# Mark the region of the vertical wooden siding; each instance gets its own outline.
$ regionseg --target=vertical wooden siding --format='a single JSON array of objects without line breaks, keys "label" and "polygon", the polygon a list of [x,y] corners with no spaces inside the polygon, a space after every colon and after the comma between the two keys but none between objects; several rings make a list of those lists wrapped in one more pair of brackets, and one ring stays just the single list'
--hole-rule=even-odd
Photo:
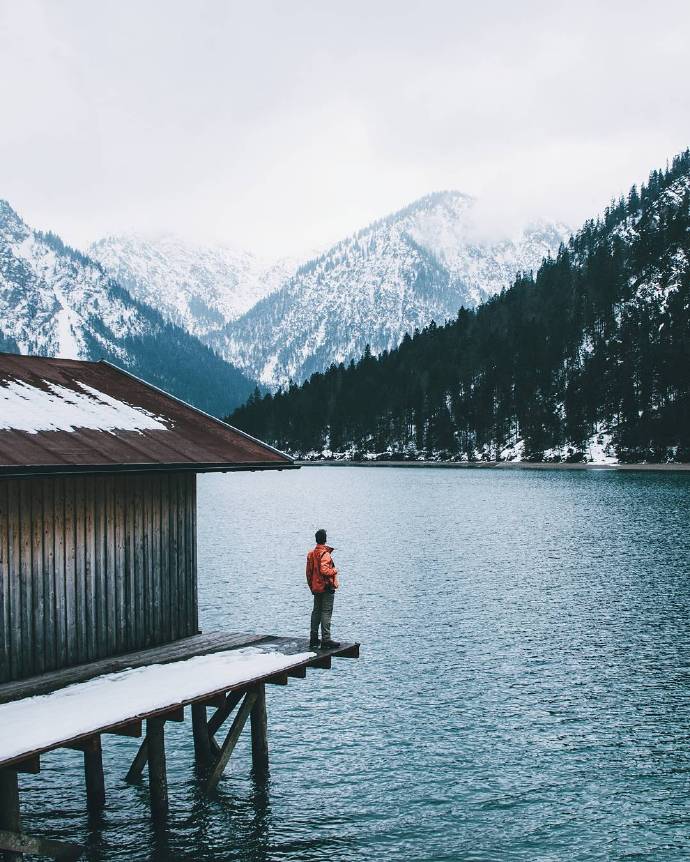
[{"label": "vertical wooden siding", "polygon": [[58,668],[165,642],[196,633],[198,626],[196,579],[196,477],[189,473],[157,473],[5,479],[0,480],[0,682],[16,679]]}]

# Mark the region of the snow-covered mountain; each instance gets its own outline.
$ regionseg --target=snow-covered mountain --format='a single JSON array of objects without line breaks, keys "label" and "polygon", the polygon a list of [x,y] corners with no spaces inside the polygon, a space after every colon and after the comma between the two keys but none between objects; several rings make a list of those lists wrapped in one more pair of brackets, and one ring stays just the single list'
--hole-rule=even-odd
[{"label": "snow-covered mountain", "polygon": [[7,202],[0,200],[0,349],[15,352],[83,359],[107,359],[219,416],[228,412],[228,407],[242,402],[252,390],[253,383],[186,331],[169,323],[154,309],[136,300],[122,287],[108,276],[99,263],[68,247],[54,234],[35,231],[28,227]]},{"label": "snow-covered mountain", "polygon": [[252,309],[207,339],[223,355],[268,386],[301,380],[329,365],[360,357],[368,343],[374,354],[397,346],[407,332],[456,316],[460,306],[471,307],[511,285],[517,272],[536,270],[545,256],[552,254],[570,237],[570,229],[562,224],[544,223],[532,224],[515,237],[488,237],[478,224],[475,200],[459,192],[448,191],[428,195],[402,210],[371,225],[334,246],[323,255],[299,268],[281,289],[259,301]]},{"label": "snow-covered mountain", "polygon": [[136,298],[156,308],[170,321],[201,337],[235,319],[250,309],[257,302],[281,286],[296,269],[298,262],[285,259],[271,261],[258,257],[250,252],[222,245],[198,245],[169,234],[150,239],[131,234],[104,238],[91,245],[88,253],[103,265],[113,277]]}]

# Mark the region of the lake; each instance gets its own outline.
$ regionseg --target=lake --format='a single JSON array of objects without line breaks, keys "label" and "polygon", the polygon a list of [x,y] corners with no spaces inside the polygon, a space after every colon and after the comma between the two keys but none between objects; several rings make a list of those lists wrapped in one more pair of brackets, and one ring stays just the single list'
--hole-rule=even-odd
[{"label": "lake", "polygon": [[487,862],[510,860],[682,860],[690,856],[690,475],[606,471],[448,470],[409,468],[308,467],[296,472],[214,475],[199,478],[199,567],[202,628],[308,635],[310,599],[304,580],[304,557],[317,527],[326,527],[343,583],[335,604],[333,637],[362,642],[362,657],[268,690],[271,778],[267,786],[253,783],[247,739],[243,739],[213,801],[199,795],[194,775],[190,723],[169,725],[170,818],[166,830],[151,825],[146,786],[130,788],[122,780],[139,741],[108,736],[104,739],[108,808],[101,821],[87,822],[78,752],[48,754],[40,776],[22,776],[26,830],[86,841],[90,860],[157,860],[347,862],[388,859]]}]

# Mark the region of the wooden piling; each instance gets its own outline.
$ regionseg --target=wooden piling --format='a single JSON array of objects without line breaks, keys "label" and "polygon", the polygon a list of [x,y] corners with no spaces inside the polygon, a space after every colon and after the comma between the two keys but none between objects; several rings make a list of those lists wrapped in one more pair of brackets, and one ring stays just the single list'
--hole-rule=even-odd
[{"label": "wooden piling", "polygon": [[[15,834],[20,832],[20,814],[18,780],[16,771],[9,769],[0,769],[0,830]],[[21,862],[22,854],[8,849],[3,854],[4,862]]]},{"label": "wooden piling", "polygon": [[90,745],[84,747],[83,755],[84,759],[85,782],[88,810],[93,813],[101,810],[105,805],[106,800],[101,740],[99,736],[95,736]]},{"label": "wooden piling", "polygon": [[148,718],[147,723],[147,732],[146,737],[148,753],[148,765],[149,787],[152,813],[155,818],[164,818],[168,812],[168,795],[164,735],[165,720],[158,718]]},{"label": "wooden piling", "polygon": [[209,730],[207,720],[207,711],[205,705],[198,703],[192,703],[192,724],[194,744],[195,759],[198,766],[206,766],[213,762],[213,758]]},{"label": "wooden piling", "polygon": [[269,766],[267,724],[266,696],[264,683],[260,683],[256,688],[257,696],[250,714],[252,753],[252,763],[254,772],[257,777],[265,777],[268,773]]}]

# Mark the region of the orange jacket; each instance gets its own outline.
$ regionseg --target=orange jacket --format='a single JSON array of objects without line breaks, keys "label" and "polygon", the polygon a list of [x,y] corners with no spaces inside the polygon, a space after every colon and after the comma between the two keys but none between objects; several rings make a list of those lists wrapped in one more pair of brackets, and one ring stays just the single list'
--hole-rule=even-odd
[{"label": "orange jacket", "polygon": [[318,544],[307,554],[306,571],[306,579],[312,593],[323,593],[329,585],[335,589],[339,588],[338,572],[334,564],[331,553],[335,548],[325,545]]}]

